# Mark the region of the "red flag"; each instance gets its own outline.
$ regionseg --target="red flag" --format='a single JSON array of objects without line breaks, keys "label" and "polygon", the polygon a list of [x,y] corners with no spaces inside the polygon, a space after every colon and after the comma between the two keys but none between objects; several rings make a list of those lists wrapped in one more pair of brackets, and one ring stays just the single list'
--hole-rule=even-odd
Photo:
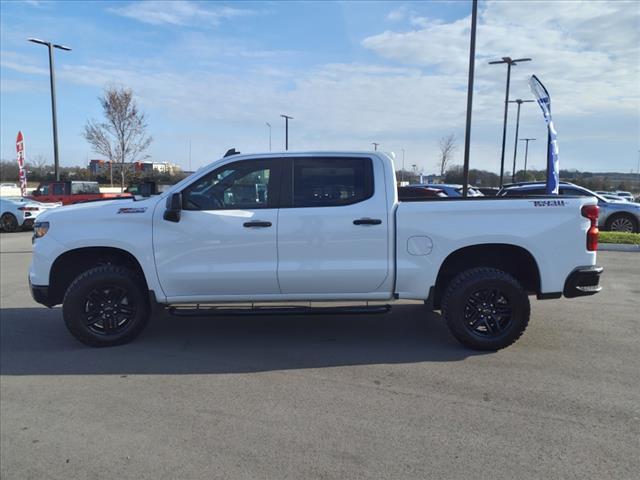
[{"label": "red flag", "polygon": [[25,154],[23,134],[20,130],[17,135],[16,144],[17,158],[19,166],[19,175],[21,194],[24,197],[26,194],[27,185],[26,172],[24,164]]}]

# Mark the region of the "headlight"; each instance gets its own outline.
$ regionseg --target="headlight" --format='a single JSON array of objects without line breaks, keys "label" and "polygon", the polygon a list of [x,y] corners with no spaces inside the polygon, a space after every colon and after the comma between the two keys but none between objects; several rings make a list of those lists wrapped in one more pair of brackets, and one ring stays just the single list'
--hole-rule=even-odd
[{"label": "headlight", "polygon": [[34,225],[34,238],[40,238],[45,236],[49,229],[49,222],[36,222]]}]

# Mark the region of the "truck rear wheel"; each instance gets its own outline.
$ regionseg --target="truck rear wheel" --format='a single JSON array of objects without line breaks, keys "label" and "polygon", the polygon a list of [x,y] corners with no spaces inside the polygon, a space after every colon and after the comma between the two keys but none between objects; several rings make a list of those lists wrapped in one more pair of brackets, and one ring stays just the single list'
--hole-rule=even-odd
[{"label": "truck rear wheel", "polygon": [[480,267],[462,272],[453,279],[447,288],[442,301],[442,312],[448,327],[454,337],[465,346],[478,350],[499,350],[512,344],[521,336],[528,324],[530,313],[530,304],[526,291],[514,277],[499,269]]},{"label": "truck rear wheel", "polygon": [[139,335],[148,322],[150,313],[148,294],[145,290],[143,281],[138,274],[125,267],[113,265],[105,265],[93,268],[79,275],[71,284],[66,291],[63,302],[63,316],[66,326],[75,338],[88,346],[97,347],[113,346],[128,343]]}]

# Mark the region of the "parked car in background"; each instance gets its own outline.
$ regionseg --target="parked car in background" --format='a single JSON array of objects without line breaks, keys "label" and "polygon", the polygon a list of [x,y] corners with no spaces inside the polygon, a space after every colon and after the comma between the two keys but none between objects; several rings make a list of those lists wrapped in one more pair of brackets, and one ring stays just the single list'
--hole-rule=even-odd
[{"label": "parked car in background", "polygon": [[479,191],[485,196],[496,196],[501,188],[495,187],[474,187],[474,189]]},{"label": "parked car in background", "polygon": [[4,197],[0,199],[0,228],[7,232],[14,232],[22,228],[31,228],[39,214],[49,209],[61,206],[61,203],[43,203],[24,198],[17,197]]},{"label": "parked car in background", "polygon": [[[409,186],[420,186],[433,188],[441,190],[445,193],[447,197],[462,197],[463,191],[463,186],[458,184],[418,184]],[[468,196],[473,197],[484,196],[481,192],[474,187],[468,186]]]},{"label": "parked car in background", "polygon": [[101,193],[97,182],[89,181],[50,181],[48,182],[42,182],[38,187],[28,198],[44,202],[60,202],[64,205],[96,200],[120,198],[129,198],[133,196],[129,193]]},{"label": "parked car in background", "polygon": [[[592,191],[568,182],[561,182],[559,189],[559,196],[576,196],[595,197],[598,202],[599,210],[598,227],[604,230],[639,233],[640,231],[640,204],[626,201],[610,200]],[[516,197],[534,195],[545,195],[546,184],[542,182],[528,182],[528,183],[505,184],[497,196],[503,196]]]},{"label": "parked car in background", "polygon": [[626,197],[621,197],[614,194],[609,193],[607,194],[601,194],[602,197],[613,202],[619,202],[626,203],[632,201],[625,198]]},{"label": "parked car in background", "polygon": [[412,199],[433,198],[445,198],[448,196],[440,189],[415,185],[411,185],[407,186],[398,187],[398,199],[401,201],[411,201]]},{"label": "parked car in background", "polygon": [[633,195],[631,192],[625,191],[615,191],[614,194],[615,195],[624,199],[630,202],[632,202],[635,200]]}]

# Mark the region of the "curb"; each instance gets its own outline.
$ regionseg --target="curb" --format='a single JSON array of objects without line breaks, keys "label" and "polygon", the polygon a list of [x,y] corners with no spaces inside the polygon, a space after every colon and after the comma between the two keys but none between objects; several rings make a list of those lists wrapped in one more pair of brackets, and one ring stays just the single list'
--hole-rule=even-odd
[{"label": "curb", "polygon": [[598,248],[599,251],[608,251],[629,252],[640,252],[640,245],[628,244],[599,243]]}]

